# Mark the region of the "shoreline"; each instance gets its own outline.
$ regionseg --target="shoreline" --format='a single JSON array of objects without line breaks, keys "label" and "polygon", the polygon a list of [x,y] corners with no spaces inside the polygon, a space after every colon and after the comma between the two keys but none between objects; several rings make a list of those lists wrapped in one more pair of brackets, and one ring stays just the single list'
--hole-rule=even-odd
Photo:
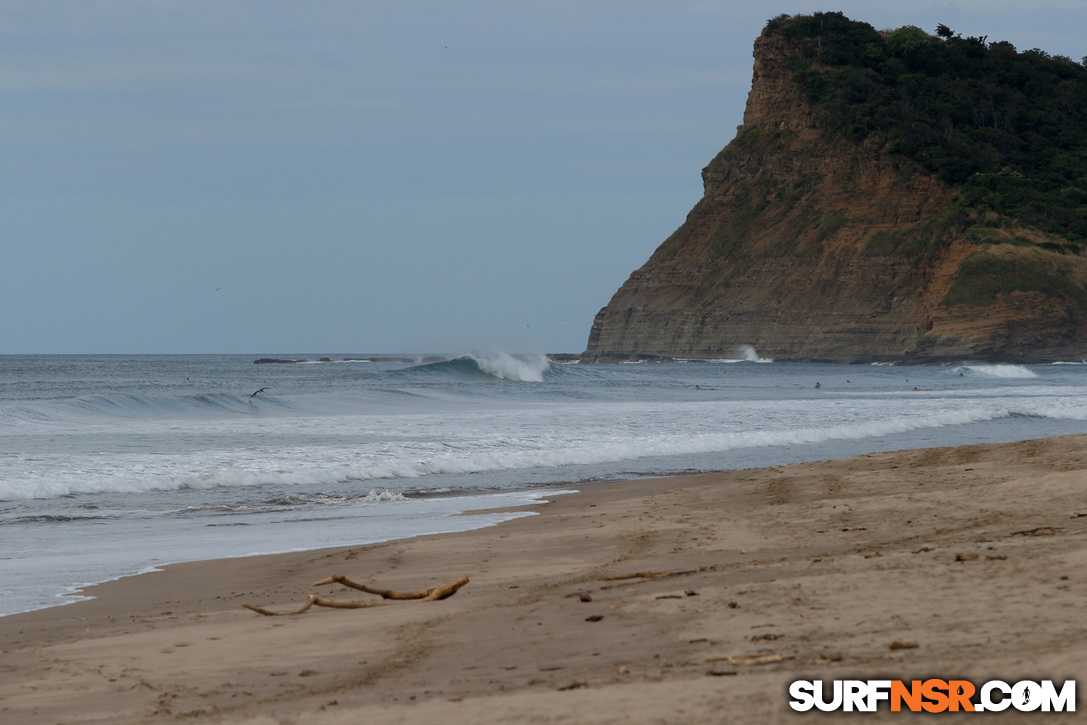
[{"label": "shoreline", "polygon": [[[971,680],[1072,679],[1087,671],[1087,628],[1081,616],[1087,578],[1087,434],[1008,443],[876,453],[832,461],[597,484],[520,509],[539,514],[467,531],[331,549],[185,563],[87,588],[93,599],[0,618],[0,716],[22,723],[160,722],[186,716],[202,723],[414,723],[440,718],[471,722],[580,722],[713,722],[730,710],[760,723],[790,720],[786,684],[797,678],[956,676]],[[296,609],[312,593],[339,599],[382,601],[341,587],[311,587],[334,572],[382,588],[416,591],[466,576],[471,581],[449,599],[353,610],[315,608],[294,617],[263,617],[241,607],[245,602],[277,611]]]},{"label": "shoreline", "polygon": [[[365,535],[346,535],[346,529],[332,530],[331,538],[337,541],[316,547],[298,543],[296,539],[274,540],[261,536],[262,545],[254,544],[250,538],[238,542],[245,552],[231,555],[224,553],[233,542],[221,542],[215,550],[219,555],[210,553],[208,544],[200,547],[194,555],[193,549],[183,549],[181,555],[163,546],[155,547],[151,556],[142,548],[140,554],[112,566],[102,566],[93,561],[88,569],[70,569],[71,578],[62,585],[59,580],[29,596],[18,590],[13,598],[26,603],[26,608],[18,610],[11,608],[11,600],[0,602],[0,618],[70,605],[83,600],[88,589],[115,581],[157,572],[168,566],[229,558],[236,558],[295,553],[348,546],[360,546],[432,534],[451,533],[494,525],[512,517],[528,515],[543,497],[540,488],[517,489],[457,496],[444,494],[418,499],[408,503],[443,501],[449,503],[448,510],[434,517],[433,510],[415,518],[414,524],[400,528],[368,529]],[[481,506],[479,515],[474,522],[463,515]],[[546,490],[547,495],[559,495],[564,489]],[[87,550],[93,550],[94,542],[87,542]],[[345,521],[349,516],[335,517]],[[327,528],[320,533],[329,536]]]}]

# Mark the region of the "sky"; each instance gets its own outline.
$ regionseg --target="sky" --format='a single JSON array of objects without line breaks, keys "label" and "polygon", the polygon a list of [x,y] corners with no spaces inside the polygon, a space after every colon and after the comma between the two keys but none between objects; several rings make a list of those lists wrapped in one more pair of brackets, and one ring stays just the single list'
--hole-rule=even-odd
[{"label": "sky", "polygon": [[700,170],[736,135],[751,84],[753,42],[771,17],[833,9],[882,29],[914,24],[933,34],[941,22],[959,33],[1081,59],[1087,54],[1087,3],[1082,0],[840,0],[832,5],[784,0],[381,1],[348,0],[0,0],[0,354],[274,353],[463,353],[485,343],[515,352],[581,352],[596,312],[683,220],[702,193]]}]

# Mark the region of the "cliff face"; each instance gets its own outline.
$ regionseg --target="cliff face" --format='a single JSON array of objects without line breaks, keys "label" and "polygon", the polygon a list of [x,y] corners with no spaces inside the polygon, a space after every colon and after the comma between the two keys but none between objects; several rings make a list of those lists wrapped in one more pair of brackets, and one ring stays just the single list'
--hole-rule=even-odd
[{"label": "cliff face", "polygon": [[[792,77],[799,47],[782,37],[765,34],[756,41],[753,83],[738,136],[702,171],[705,192],[684,223],[618,291],[595,318],[583,361],[604,361],[653,357],[733,358],[748,344],[762,356],[782,360],[870,361],[887,360],[920,362],[969,358],[1028,361],[1087,357],[1087,310],[1084,305],[1087,259],[1041,248],[1036,244],[1061,241],[1003,219],[991,226],[964,225],[947,214],[954,191],[902,159],[884,152],[880,141],[853,142],[820,126],[824,117],[805,97]],[[1000,288],[999,274],[1028,275],[1038,283]]]}]

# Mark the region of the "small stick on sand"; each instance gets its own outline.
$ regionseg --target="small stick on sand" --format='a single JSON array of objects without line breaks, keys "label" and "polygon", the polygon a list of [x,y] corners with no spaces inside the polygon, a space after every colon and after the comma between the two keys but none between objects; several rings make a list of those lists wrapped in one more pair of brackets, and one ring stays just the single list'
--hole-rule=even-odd
[{"label": "small stick on sand", "polygon": [[683,570],[679,571],[664,571],[640,572],[629,574],[600,577],[598,581],[615,581],[639,578],[659,578],[684,575],[697,573],[697,570]]},{"label": "small stick on sand", "polygon": [[328,599],[321,597],[314,597],[314,605],[333,608],[350,609],[368,608],[373,607],[390,606],[384,603],[372,602],[350,601]]}]

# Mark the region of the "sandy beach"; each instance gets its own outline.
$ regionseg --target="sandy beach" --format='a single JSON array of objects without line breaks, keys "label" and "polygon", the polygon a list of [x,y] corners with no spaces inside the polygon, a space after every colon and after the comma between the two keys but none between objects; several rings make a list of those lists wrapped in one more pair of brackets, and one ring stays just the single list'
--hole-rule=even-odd
[{"label": "sandy beach", "polygon": [[[412,723],[671,723],[780,722],[805,717],[788,709],[788,683],[796,679],[956,677],[969,680],[1076,679],[1087,670],[1087,435],[1015,443],[883,453],[827,462],[587,486],[532,509],[537,515],[466,533],[302,553],[183,564],[87,590],[94,600],[0,619],[0,721],[7,723],[152,723],[180,721],[265,724]],[[448,599],[351,610],[313,607],[301,615],[266,617],[242,607],[245,602],[275,611],[298,609],[312,593],[340,600],[384,600],[340,586],[311,586],[334,572],[382,588],[418,591],[467,575],[471,581]],[[864,720],[910,721],[914,716],[884,710]],[[1005,713],[996,720],[1040,717]]]}]

